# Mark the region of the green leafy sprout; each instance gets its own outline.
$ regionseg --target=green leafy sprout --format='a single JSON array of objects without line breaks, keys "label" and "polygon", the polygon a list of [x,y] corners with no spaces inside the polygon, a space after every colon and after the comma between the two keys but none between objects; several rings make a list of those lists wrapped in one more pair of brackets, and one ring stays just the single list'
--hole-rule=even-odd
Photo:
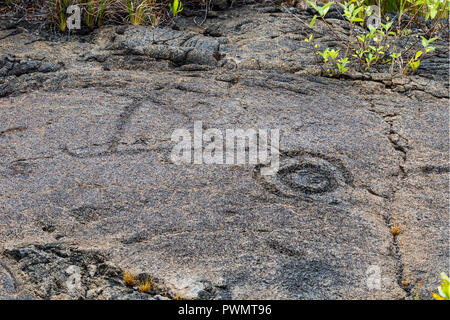
[{"label": "green leafy sprout", "polygon": [[450,300],[450,285],[448,275],[447,277],[446,273],[442,272],[440,275],[442,281],[439,287],[437,287],[438,293],[432,293],[432,296],[437,300]]},{"label": "green leafy sprout", "polygon": [[180,0],[174,0],[173,3],[174,4],[169,4],[170,9],[174,18],[184,9],[183,6],[182,1]]}]

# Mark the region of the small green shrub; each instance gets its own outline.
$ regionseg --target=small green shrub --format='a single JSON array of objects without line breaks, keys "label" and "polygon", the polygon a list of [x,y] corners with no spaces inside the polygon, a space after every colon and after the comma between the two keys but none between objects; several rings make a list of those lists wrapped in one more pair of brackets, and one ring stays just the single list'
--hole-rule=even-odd
[{"label": "small green shrub", "polygon": [[[359,0],[348,0],[338,4],[343,10],[343,16],[351,32],[348,37],[342,36],[335,31],[332,24],[328,22],[326,16],[334,2],[329,2],[322,6],[310,1],[306,1],[317,13],[311,20],[310,27],[314,28],[318,17],[338,41],[341,48],[337,49],[326,48],[321,52],[312,35],[304,40],[310,43],[315,55],[322,58],[320,62],[324,74],[331,76],[340,76],[350,69],[365,72],[373,68],[388,66],[391,74],[398,71],[405,75],[415,73],[424,57],[435,49],[431,44],[438,39],[437,34],[445,25],[443,18],[448,17],[450,6],[448,0],[415,0],[385,1],[385,7],[393,6],[394,1],[398,6],[397,20],[390,21],[388,16],[382,17],[380,12],[375,12],[369,1]],[[421,26],[424,30],[422,35],[412,34],[410,27],[415,24],[419,24],[419,17],[431,22],[431,27]],[[375,14],[377,23],[372,24],[367,21]],[[408,12],[410,19],[405,22],[402,20]],[[381,0],[377,4],[381,7]]]},{"label": "small green shrub", "polygon": [[183,5],[181,0],[173,0],[173,4],[169,4],[170,9],[174,18],[175,17],[183,10]]},{"label": "small green shrub", "polygon": [[446,273],[442,272],[440,275],[442,281],[439,287],[437,288],[438,292],[439,293],[432,293],[432,296],[437,300],[450,300],[450,285],[448,275],[447,277]]}]

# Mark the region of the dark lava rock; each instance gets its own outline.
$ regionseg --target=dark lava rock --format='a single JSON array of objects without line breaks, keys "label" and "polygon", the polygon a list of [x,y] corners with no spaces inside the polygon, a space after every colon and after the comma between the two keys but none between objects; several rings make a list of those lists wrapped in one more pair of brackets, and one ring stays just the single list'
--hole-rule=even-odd
[{"label": "dark lava rock", "polygon": [[[0,255],[4,268],[0,269],[0,296],[57,299],[155,299],[179,297],[187,299],[397,299],[410,298],[420,286],[423,299],[439,284],[439,273],[449,269],[448,242],[448,70],[448,59],[441,53],[446,44],[437,42],[437,56],[430,56],[419,75],[403,78],[381,73],[352,73],[344,80],[324,78],[315,73],[315,59],[303,38],[311,31],[289,13],[246,7],[217,14],[202,26],[208,32],[182,30],[194,21],[180,17],[180,30],[143,27],[105,27],[93,36],[93,41],[30,42],[28,34],[19,33],[0,40],[6,58],[1,59],[0,138]],[[222,165],[174,164],[170,156],[173,148],[172,133],[179,128],[192,132],[195,121],[202,121],[203,129],[280,129],[280,167],[274,176],[261,175],[262,165]],[[151,279],[155,289],[145,294],[123,284],[122,273],[129,270]],[[329,46],[335,39],[324,32],[320,41]],[[343,34],[342,20],[334,19],[333,24]],[[306,11],[297,14],[307,22],[311,17]],[[398,227],[401,233],[392,235],[391,228]]]},{"label": "dark lava rock", "polygon": [[18,59],[13,57],[8,56],[0,57],[0,77],[11,76],[9,75],[19,76],[25,74],[37,72],[45,73],[58,71],[61,67],[59,65],[52,63],[33,60]]}]

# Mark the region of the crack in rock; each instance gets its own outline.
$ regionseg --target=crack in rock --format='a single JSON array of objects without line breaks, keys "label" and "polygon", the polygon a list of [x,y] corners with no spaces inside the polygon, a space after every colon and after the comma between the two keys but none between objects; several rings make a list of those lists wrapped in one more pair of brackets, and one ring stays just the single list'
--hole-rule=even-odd
[{"label": "crack in rock", "polygon": [[393,218],[391,213],[393,204],[395,200],[395,194],[402,189],[404,181],[407,175],[404,166],[407,160],[407,156],[409,147],[407,139],[394,130],[394,120],[397,115],[388,114],[376,110],[373,101],[369,99],[371,106],[370,111],[380,116],[389,127],[386,137],[392,146],[392,148],[401,154],[401,162],[399,165],[399,174],[396,178],[396,182],[392,190],[392,194],[386,197],[385,200],[387,204],[386,214],[384,216],[385,223],[392,237],[392,244],[394,252],[393,253],[396,259],[397,267],[396,273],[397,275],[397,283],[405,292],[408,298],[411,294],[412,285],[406,286],[404,284],[404,265],[398,241],[398,234],[392,232],[393,228],[395,227],[392,220]]}]

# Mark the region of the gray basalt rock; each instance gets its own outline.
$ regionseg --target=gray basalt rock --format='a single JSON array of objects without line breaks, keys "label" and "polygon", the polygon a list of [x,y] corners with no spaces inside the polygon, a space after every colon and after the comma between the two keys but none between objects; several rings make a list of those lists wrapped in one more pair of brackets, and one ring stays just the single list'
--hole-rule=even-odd
[{"label": "gray basalt rock", "polygon": [[[439,272],[448,271],[448,85],[445,72],[429,74],[425,68],[413,78],[393,78],[383,73],[352,74],[342,80],[311,75],[315,59],[304,42],[308,29],[290,14],[256,5],[220,13],[216,18],[208,18],[201,30],[195,29],[191,18],[179,18],[180,30],[144,27],[108,27],[94,33],[88,41],[28,41],[27,34],[19,33],[0,40],[5,54],[21,61],[41,61],[27,72],[17,66],[0,78],[0,298],[65,299],[167,299],[176,297],[190,299],[411,299],[419,286],[422,299],[439,284]],[[204,129],[280,129],[280,168],[273,177],[261,174],[264,165],[175,164],[170,157],[175,143],[170,140],[175,129],[187,129],[192,134],[195,121],[201,121]],[[126,270],[135,273],[140,281],[151,278],[153,289],[143,294],[137,285],[128,288],[121,277]],[[448,61],[440,56],[435,61],[448,71]],[[49,64],[65,67],[47,72]],[[301,19],[311,19],[307,11],[299,13]],[[329,45],[333,40],[325,33],[322,40]],[[401,233],[391,233],[396,226]]]},{"label": "gray basalt rock", "polygon": [[13,76],[19,76],[25,74],[38,72],[43,73],[54,72],[59,70],[60,66],[56,64],[48,62],[44,62],[33,60],[18,59],[13,57],[5,56],[0,59],[0,77]]},{"label": "gray basalt rock", "polygon": [[216,65],[216,60],[213,55],[218,52],[219,44],[215,38],[200,36],[192,32],[186,32],[157,28],[150,29],[143,27],[134,27],[126,28],[120,27],[114,36],[105,47],[111,50],[123,50],[132,54],[143,55],[156,59],[168,60],[178,65],[185,64]]}]

